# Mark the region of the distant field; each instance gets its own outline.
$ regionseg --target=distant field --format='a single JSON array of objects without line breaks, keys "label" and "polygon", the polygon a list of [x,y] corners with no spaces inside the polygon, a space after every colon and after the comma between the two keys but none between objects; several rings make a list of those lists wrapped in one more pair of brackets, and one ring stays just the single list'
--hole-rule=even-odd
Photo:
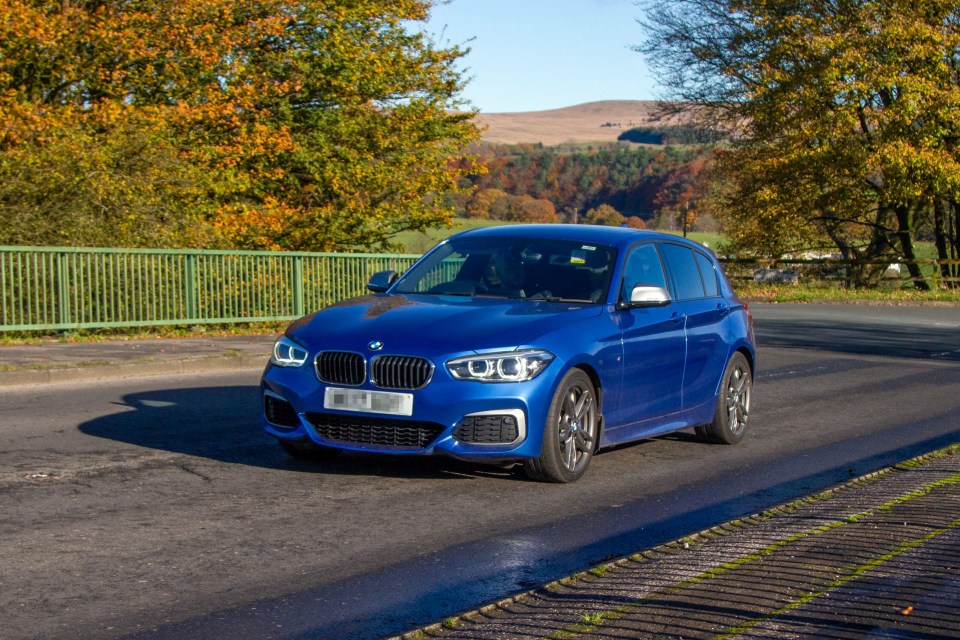
[{"label": "distant field", "polygon": [[564,108],[544,111],[509,113],[480,113],[476,121],[486,129],[482,135],[483,141],[498,144],[541,143],[548,146],[584,143],[615,143],[620,134],[634,127],[647,126],[655,123],[656,102],[648,101],[613,100],[587,103]]}]

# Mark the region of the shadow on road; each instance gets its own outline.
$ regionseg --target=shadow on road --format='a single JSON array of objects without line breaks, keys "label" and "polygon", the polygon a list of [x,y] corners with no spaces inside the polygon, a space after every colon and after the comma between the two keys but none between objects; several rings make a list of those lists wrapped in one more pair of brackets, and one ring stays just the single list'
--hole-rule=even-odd
[{"label": "shadow on road", "polygon": [[119,412],[95,418],[78,426],[83,434],[153,449],[206,458],[236,464],[301,472],[344,475],[415,478],[478,477],[512,479],[523,477],[519,470],[470,464],[443,457],[392,456],[355,453],[346,453],[331,462],[319,463],[296,461],[282,451],[274,439],[263,431],[260,422],[260,396],[257,386],[216,387],[167,389],[128,394],[117,404]]}]

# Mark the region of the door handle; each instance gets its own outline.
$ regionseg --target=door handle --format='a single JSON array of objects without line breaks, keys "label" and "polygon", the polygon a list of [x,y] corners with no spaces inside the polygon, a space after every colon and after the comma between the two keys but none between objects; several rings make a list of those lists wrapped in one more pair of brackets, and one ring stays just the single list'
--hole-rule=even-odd
[{"label": "door handle", "polygon": [[674,312],[671,317],[674,324],[679,324],[683,323],[686,317],[684,314]]}]

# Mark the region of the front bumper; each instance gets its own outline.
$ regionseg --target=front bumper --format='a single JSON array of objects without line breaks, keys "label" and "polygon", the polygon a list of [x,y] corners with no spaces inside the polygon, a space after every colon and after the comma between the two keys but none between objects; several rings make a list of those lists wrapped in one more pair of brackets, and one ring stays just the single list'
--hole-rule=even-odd
[{"label": "front bumper", "polygon": [[[543,426],[553,392],[554,378],[546,371],[533,380],[519,383],[485,383],[455,380],[439,371],[425,388],[406,392],[413,394],[413,408],[410,416],[393,416],[361,411],[343,411],[324,408],[324,396],[328,386],[320,382],[310,368],[287,368],[268,366],[261,383],[263,402],[263,424],[266,431],[277,438],[294,441],[308,439],[316,444],[347,450],[400,455],[445,455],[466,460],[497,462],[537,457],[541,454]],[[357,389],[378,390],[368,382]]]}]

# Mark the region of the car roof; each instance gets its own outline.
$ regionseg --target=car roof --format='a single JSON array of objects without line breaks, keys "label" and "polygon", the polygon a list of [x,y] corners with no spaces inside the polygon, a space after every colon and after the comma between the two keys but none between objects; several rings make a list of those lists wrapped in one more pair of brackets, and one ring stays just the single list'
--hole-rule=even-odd
[{"label": "car roof", "polygon": [[581,224],[526,224],[512,225],[508,224],[465,231],[452,237],[490,237],[535,238],[581,241],[619,247],[628,246],[641,239],[663,239],[700,247],[698,244],[675,235],[652,231],[610,226]]}]

